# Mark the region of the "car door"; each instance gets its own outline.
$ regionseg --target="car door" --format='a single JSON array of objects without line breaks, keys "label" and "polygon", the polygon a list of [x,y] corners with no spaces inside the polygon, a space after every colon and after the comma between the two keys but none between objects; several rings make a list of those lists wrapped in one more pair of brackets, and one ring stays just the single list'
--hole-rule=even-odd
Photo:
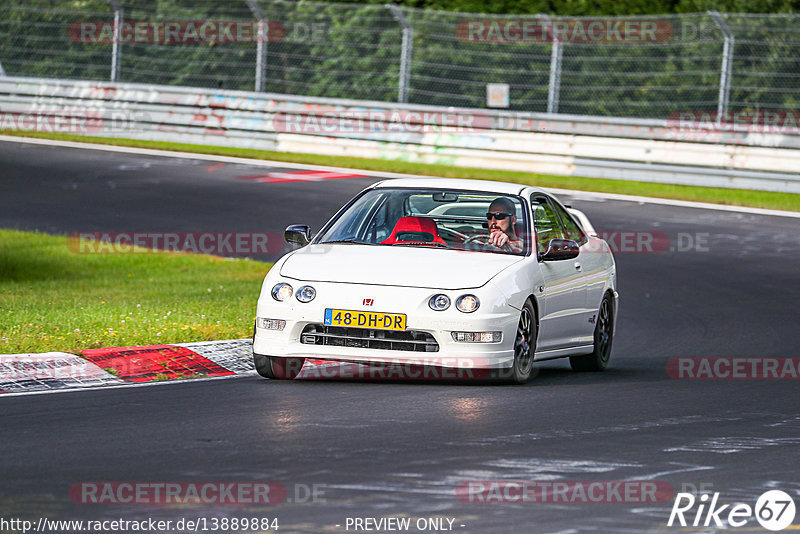
[{"label": "car door", "polygon": [[583,337],[587,343],[593,341],[594,325],[608,276],[606,261],[601,249],[593,249],[589,242],[589,239],[573,215],[569,213],[563,205],[553,199],[553,206],[559,217],[565,230],[567,238],[577,242],[580,247],[580,252],[574,263],[582,274],[582,278],[585,288],[586,300],[580,323]]},{"label": "car door", "polygon": [[[542,275],[543,283],[535,292],[541,304],[539,311],[540,315],[539,336],[537,351],[555,350],[588,343],[586,339],[585,315],[586,307],[586,289],[579,257],[571,260],[553,261],[539,261],[539,268]],[[551,239],[567,239],[567,234],[554,207],[555,202],[546,195],[536,194],[531,197],[531,206],[535,232],[537,253],[544,254]]]}]

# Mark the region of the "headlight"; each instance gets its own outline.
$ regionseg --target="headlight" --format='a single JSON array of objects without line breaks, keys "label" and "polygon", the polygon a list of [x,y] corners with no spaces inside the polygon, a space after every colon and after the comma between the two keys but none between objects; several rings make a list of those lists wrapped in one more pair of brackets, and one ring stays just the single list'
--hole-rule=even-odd
[{"label": "headlight", "polygon": [[299,288],[296,294],[297,300],[303,303],[311,302],[315,297],[316,293],[315,289],[311,286],[304,286]]},{"label": "headlight", "polygon": [[429,306],[432,310],[437,311],[442,311],[447,309],[450,305],[451,301],[446,295],[442,294],[438,294],[433,296],[429,300]]},{"label": "headlight", "polygon": [[469,313],[473,312],[478,309],[480,303],[478,298],[473,295],[468,294],[462,296],[457,299],[456,304],[456,308],[460,311],[465,313]]},{"label": "headlight", "polygon": [[272,297],[276,300],[282,302],[290,298],[293,292],[292,288],[289,284],[283,283],[279,283],[273,287],[272,292]]}]

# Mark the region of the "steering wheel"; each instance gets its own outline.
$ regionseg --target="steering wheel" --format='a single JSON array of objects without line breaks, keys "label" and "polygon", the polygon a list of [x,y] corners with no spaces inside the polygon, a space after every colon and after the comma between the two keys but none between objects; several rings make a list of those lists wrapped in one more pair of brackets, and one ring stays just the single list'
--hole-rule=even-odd
[{"label": "steering wheel", "polygon": [[499,249],[508,252],[513,252],[512,248],[507,241],[503,246],[499,247],[489,242],[489,236],[482,234],[476,234],[466,239],[464,243],[465,247],[472,245],[478,245],[482,250],[495,249]]}]

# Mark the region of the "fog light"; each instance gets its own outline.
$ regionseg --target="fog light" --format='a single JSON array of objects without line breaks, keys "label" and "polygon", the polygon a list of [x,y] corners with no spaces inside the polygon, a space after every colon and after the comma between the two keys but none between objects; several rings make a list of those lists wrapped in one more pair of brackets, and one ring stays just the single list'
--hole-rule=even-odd
[{"label": "fog light", "polygon": [[442,311],[447,309],[450,305],[450,298],[443,294],[438,294],[433,296],[429,300],[429,307],[435,311]]},{"label": "fog light", "polygon": [[286,322],[285,320],[274,319],[266,318],[257,318],[257,324],[259,328],[271,330],[282,330],[285,328]]},{"label": "fog light", "polygon": [[498,331],[482,332],[451,332],[455,342],[480,343],[497,343],[502,341],[502,332]]},{"label": "fog light", "polygon": [[316,293],[315,289],[311,286],[304,286],[299,288],[296,294],[297,300],[303,303],[311,302],[315,297]]},{"label": "fog light", "polygon": [[283,283],[279,283],[273,287],[272,292],[272,297],[276,300],[281,302],[286,300],[290,298],[293,292],[292,288],[289,284]]},{"label": "fog light", "polygon": [[465,313],[469,313],[473,312],[478,309],[480,303],[477,297],[473,295],[468,294],[466,295],[461,295],[456,302],[456,308],[460,311]]}]

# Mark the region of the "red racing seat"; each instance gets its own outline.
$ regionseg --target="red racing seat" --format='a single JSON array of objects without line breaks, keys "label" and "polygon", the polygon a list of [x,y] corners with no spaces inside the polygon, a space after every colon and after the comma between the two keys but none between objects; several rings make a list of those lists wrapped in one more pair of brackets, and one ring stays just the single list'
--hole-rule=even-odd
[{"label": "red racing seat", "polygon": [[390,236],[380,244],[386,244],[409,243],[425,245],[426,244],[438,244],[448,246],[438,233],[438,229],[435,222],[432,218],[426,217],[407,216],[398,219]]}]

